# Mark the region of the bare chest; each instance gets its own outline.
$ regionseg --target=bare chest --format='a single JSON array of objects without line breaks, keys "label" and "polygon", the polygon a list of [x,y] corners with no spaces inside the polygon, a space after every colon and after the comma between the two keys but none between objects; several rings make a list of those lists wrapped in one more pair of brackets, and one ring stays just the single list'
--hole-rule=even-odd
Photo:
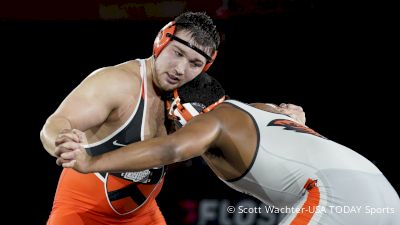
[{"label": "bare chest", "polygon": [[159,134],[163,131],[164,121],[164,105],[160,98],[151,98],[151,97],[147,99],[141,98],[137,100],[132,99],[119,108],[110,113],[110,115],[104,123],[85,132],[86,133],[89,143],[94,143],[102,140],[112,135],[122,132],[129,127],[131,133],[133,132],[141,138],[147,139],[161,135]]}]

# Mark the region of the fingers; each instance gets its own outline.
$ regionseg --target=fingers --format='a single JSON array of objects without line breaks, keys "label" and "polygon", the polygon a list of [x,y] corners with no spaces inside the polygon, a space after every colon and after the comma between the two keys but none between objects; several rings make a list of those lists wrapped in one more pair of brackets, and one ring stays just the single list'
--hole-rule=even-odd
[{"label": "fingers", "polygon": [[76,160],[70,160],[72,161],[62,163],[62,166],[65,168],[73,168],[76,162]]},{"label": "fingers", "polygon": [[300,106],[294,104],[288,103],[289,104],[283,103],[282,103],[278,106],[284,109],[291,109],[296,110],[303,111],[303,108]]},{"label": "fingers", "polygon": [[73,141],[78,143],[80,142],[80,138],[79,137],[76,133],[72,133],[72,132],[73,131],[64,129],[60,132],[55,141],[55,145],[57,146],[65,142],[69,141]]},{"label": "fingers", "polygon": [[76,159],[79,153],[79,151],[83,151],[80,149],[76,149],[73,151],[66,152],[62,153],[58,158],[57,157],[56,164],[60,166],[66,163],[68,163],[74,161],[74,164],[66,164],[69,165],[74,165],[76,161]]},{"label": "fingers", "polygon": [[73,151],[65,152],[60,155],[61,156],[57,158],[56,163],[56,164],[60,166],[64,164],[69,162],[74,161],[76,162],[76,159],[79,153],[80,150],[81,152],[81,149],[76,149]]},{"label": "fingers", "polygon": [[287,108],[290,109],[296,110],[303,111],[303,108],[300,106],[292,104],[287,104]]},{"label": "fingers", "polygon": [[305,114],[302,107],[297,105],[288,103],[289,104],[283,103],[282,102],[279,106],[281,110],[281,113],[285,114],[289,116],[295,120],[297,122],[303,125],[305,125],[306,120],[305,115]]},{"label": "fingers", "polygon": [[80,141],[78,136],[74,134],[62,134],[58,136],[55,141],[55,145],[57,146],[65,142],[69,141],[73,141],[79,143]]},{"label": "fingers", "polygon": [[[62,166],[64,162],[65,163],[72,161],[73,160],[67,160],[60,157],[58,159],[57,157],[56,163],[58,166]],[[76,161],[75,159],[74,161]]]},{"label": "fingers", "polygon": [[71,129],[65,129],[61,131],[60,132],[55,141],[55,144],[56,146],[68,141],[73,141],[79,143],[87,143],[87,141],[85,133],[79,130],[75,129],[69,130]]},{"label": "fingers", "polygon": [[305,115],[305,113],[304,112],[300,112],[298,111],[294,113],[289,115],[292,118],[297,122],[301,124],[301,125],[305,125],[306,120]]},{"label": "fingers", "polygon": [[77,149],[83,148],[80,143],[72,142],[73,141],[68,141],[59,145],[55,148],[55,155],[58,157],[60,157],[62,154],[73,151]]},{"label": "fingers", "polygon": [[65,129],[59,132],[59,134],[55,141],[55,147],[56,145],[55,154],[58,157],[62,154],[66,152],[72,151],[72,150],[81,148],[80,142],[81,143],[87,143],[87,139],[86,138],[85,133],[79,130],[75,129],[69,130],[71,129]]},{"label": "fingers", "polygon": [[62,153],[60,156],[60,157],[66,160],[68,160],[75,159],[76,157],[76,152],[80,150],[81,149],[78,149],[73,151]]},{"label": "fingers", "polygon": [[74,134],[78,137],[80,143],[88,144],[87,143],[87,141],[85,133],[79,130],[75,129],[73,129],[72,132]]}]

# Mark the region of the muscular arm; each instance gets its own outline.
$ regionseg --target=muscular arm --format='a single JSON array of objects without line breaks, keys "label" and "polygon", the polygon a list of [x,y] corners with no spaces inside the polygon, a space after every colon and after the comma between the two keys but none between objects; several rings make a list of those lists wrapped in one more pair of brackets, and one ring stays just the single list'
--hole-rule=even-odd
[{"label": "muscular arm", "polygon": [[[221,130],[219,120],[213,115],[214,111],[209,113],[196,117],[185,126],[174,133],[167,136],[155,138],[144,141],[133,143],[117,150],[93,157],[88,156],[83,148],[63,154],[61,158],[65,159],[64,167],[71,167],[83,173],[108,171],[106,172],[134,171],[138,171],[185,160],[201,155],[211,147],[215,145],[215,143],[219,136]],[[65,146],[68,147],[77,148],[73,146]],[[58,164],[63,163],[58,160]],[[68,160],[75,159],[71,161]]]},{"label": "muscular arm", "polygon": [[89,76],[67,96],[58,108],[47,120],[40,133],[40,137],[43,145],[50,155],[55,156],[55,141],[58,135],[62,130],[75,129],[83,131],[99,125],[105,121],[112,110],[116,108],[121,102],[122,98],[120,89],[123,89],[123,82],[114,77],[123,77],[122,72],[114,68],[105,68],[94,72]]}]

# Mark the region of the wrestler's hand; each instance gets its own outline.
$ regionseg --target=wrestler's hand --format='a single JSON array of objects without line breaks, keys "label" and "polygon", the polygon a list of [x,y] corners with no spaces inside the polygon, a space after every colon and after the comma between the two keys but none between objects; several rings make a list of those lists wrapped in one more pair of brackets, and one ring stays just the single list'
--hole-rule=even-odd
[{"label": "wrestler's hand", "polygon": [[89,172],[89,168],[92,157],[91,156],[87,154],[86,150],[82,144],[73,142],[66,142],[60,145],[61,146],[65,148],[70,149],[70,151],[64,152],[58,157],[56,162],[58,166],[62,166],[65,168],[71,168],[79,172],[83,173],[87,173]]},{"label": "wrestler's hand", "polygon": [[88,143],[85,135],[82,131],[75,129],[65,129],[60,132],[55,141],[55,147],[56,145],[55,153],[56,157],[60,157],[61,154],[65,152],[71,151],[72,149],[65,148],[62,144],[67,142],[71,142],[84,144]]},{"label": "wrestler's hand", "polygon": [[278,108],[281,112],[283,114],[285,114],[289,116],[295,120],[298,123],[305,126],[306,121],[305,112],[304,112],[302,107],[293,104],[289,104],[281,103]]},{"label": "wrestler's hand", "polygon": [[283,103],[278,106],[274,104],[268,103],[251,103],[250,105],[259,109],[270,112],[284,114],[292,118],[298,123],[304,126],[306,121],[305,114],[302,108],[302,107],[292,104],[287,104]]},{"label": "wrestler's hand", "polygon": [[[71,141],[78,143],[79,143],[79,136],[72,132],[72,129],[62,129],[55,140],[55,145],[56,149],[55,153],[56,157],[59,157],[59,153],[60,154],[69,150],[58,147],[62,144],[66,142]],[[58,153],[57,151],[58,149]]]}]

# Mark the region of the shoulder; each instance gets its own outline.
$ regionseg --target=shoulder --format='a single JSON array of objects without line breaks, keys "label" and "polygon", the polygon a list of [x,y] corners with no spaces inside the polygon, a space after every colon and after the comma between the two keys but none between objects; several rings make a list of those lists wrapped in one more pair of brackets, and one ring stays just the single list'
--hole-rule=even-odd
[{"label": "shoulder", "polygon": [[87,83],[95,87],[99,86],[100,87],[105,88],[109,91],[120,91],[124,92],[126,91],[130,92],[134,89],[140,89],[141,82],[140,69],[140,65],[135,63],[134,61],[129,61],[124,63],[113,66],[104,67],[96,70],[87,76],[83,83]]},{"label": "shoulder", "polygon": [[233,111],[237,111],[237,107],[236,107],[232,104],[225,102],[223,102],[215,108],[215,109],[208,113],[207,114],[213,115],[215,117],[223,117],[223,118],[227,116],[229,117],[229,113],[231,113]]},{"label": "shoulder", "polygon": [[229,121],[231,109],[235,109],[229,104],[221,104],[216,107],[216,108],[209,112],[205,113],[203,113],[193,118],[185,127],[189,127],[193,126],[190,124],[198,124],[202,126],[200,127],[206,127],[210,129],[221,129],[224,125],[226,123]]},{"label": "shoulder", "polygon": [[249,112],[236,105],[232,104],[228,102],[224,102],[216,107],[215,109],[205,115],[210,114],[207,116],[213,117],[214,121],[218,121],[218,122],[223,128],[224,129],[231,129],[231,127],[237,127],[246,126],[249,121],[251,121],[249,114]]}]

